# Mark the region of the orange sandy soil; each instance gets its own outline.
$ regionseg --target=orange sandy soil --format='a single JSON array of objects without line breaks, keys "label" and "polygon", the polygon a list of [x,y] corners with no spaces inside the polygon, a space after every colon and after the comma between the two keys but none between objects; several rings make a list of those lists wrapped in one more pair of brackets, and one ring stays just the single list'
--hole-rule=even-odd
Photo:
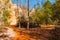
[{"label": "orange sandy soil", "polygon": [[20,29],[16,27],[11,27],[15,32],[15,38],[14,36],[13,40],[60,40],[60,29],[50,29],[52,30],[48,29],[40,29],[42,28],[34,29],[29,29],[31,30],[24,29]]},{"label": "orange sandy soil", "polygon": [[[15,37],[13,38],[13,40],[40,40],[37,36],[34,36],[31,34],[31,35],[29,35],[31,31],[28,30],[23,30],[15,27],[11,27],[15,31]],[[34,32],[33,30],[32,32]],[[34,34],[34,33],[33,34]],[[32,36],[31,35],[32,35]]]},{"label": "orange sandy soil", "polygon": [[0,32],[0,40],[60,40],[60,28],[56,27],[54,29],[50,29],[38,28],[31,28],[28,30],[29,29],[20,28],[12,26],[8,27],[3,26],[3,28],[1,25]]}]

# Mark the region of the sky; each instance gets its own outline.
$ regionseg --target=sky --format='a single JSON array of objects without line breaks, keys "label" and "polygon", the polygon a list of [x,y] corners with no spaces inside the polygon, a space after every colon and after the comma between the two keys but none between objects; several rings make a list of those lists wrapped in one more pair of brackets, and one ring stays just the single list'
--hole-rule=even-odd
[{"label": "sky", "polygon": [[[44,0],[30,0],[30,8],[33,8],[35,4],[37,4],[38,1],[40,3],[40,7],[42,7],[42,4],[46,1]],[[19,6],[21,2],[22,5],[26,5],[27,7],[27,1],[29,0],[20,0],[22,1],[18,0],[18,3],[17,0],[12,0],[12,3],[15,4],[19,4]],[[51,3],[54,3],[56,1],[54,0],[50,0]]]}]

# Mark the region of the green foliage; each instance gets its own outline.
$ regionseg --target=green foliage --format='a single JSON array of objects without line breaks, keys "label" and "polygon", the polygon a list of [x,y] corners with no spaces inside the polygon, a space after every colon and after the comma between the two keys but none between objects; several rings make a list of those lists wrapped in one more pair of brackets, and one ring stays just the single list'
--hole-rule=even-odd
[{"label": "green foliage", "polygon": [[[2,15],[2,18],[1,19],[4,24],[2,25],[9,26],[10,24],[9,20],[11,16],[10,14],[10,11],[8,9],[10,5],[10,3],[9,5],[10,0],[4,0],[4,5],[1,6],[4,7],[0,9],[2,10],[0,11]],[[8,4],[8,5],[7,6],[7,4]]]},{"label": "green foliage", "polygon": [[51,24],[50,21],[51,23],[52,11],[51,3],[48,1],[47,0],[44,4],[42,9],[43,13],[41,14],[43,14],[41,18],[42,18],[42,24]]},{"label": "green foliage", "polygon": [[35,8],[35,12],[32,13],[31,19],[35,21],[40,23],[41,24],[55,24],[55,25],[59,23],[60,23],[60,1],[59,0],[55,2],[57,3],[52,4],[48,1],[50,0],[47,0],[44,4],[41,10],[39,4],[37,4]]},{"label": "green foliage", "polygon": [[31,20],[37,22],[37,23],[40,22],[40,6],[38,2],[37,5],[35,7],[35,12],[32,13],[30,17]]},{"label": "green foliage", "polygon": [[11,0],[5,0],[5,5],[7,5],[10,1]]},{"label": "green foliage", "polygon": [[4,10],[3,13],[2,21],[3,21],[5,26],[7,26],[11,23],[9,22],[8,21],[11,16],[9,11],[8,10]]},{"label": "green foliage", "polygon": [[3,17],[8,18],[10,18],[10,12],[8,10],[4,10],[3,13]]},{"label": "green foliage", "polygon": [[[43,23],[45,22],[45,24],[58,24],[59,21],[58,18],[57,18],[59,14],[57,14],[55,15],[56,11],[55,11],[55,13],[54,13],[54,10],[57,10],[57,9],[55,9],[54,7],[59,8],[55,6],[53,7],[54,4],[52,4],[49,1],[47,1],[44,3],[42,11],[43,10],[43,14],[45,14],[45,18],[43,18],[45,21]],[[52,16],[55,15],[55,17]],[[57,11],[58,12],[58,11]],[[44,16],[44,15],[43,15]],[[56,16],[57,16],[57,17]]]},{"label": "green foliage", "polygon": [[58,20],[57,24],[58,23],[60,23],[60,0],[56,0],[56,1],[52,6],[53,11],[52,20]]}]

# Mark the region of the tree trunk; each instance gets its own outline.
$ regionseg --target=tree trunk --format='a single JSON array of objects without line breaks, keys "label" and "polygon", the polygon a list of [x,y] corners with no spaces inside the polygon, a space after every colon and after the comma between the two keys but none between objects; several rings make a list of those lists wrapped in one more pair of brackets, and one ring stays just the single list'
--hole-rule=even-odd
[{"label": "tree trunk", "polygon": [[29,0],[28,1],[28,20],[27,25],[27,29],[29,29]]}]

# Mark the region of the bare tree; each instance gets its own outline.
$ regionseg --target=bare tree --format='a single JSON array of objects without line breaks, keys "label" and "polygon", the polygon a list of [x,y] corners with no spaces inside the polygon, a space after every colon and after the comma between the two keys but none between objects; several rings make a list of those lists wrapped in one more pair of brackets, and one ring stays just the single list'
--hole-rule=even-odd
[{"label": "bare tree", "polygon": [[[18,0],[17,1],[17,12],[18,16],[17,14],[19,23],[19,28],[21,28],[20,23],[20,15],[18,5]],[[20,0],[20,1],[21,1],[22,0]]]},{"label": "bare tree", "polygon": [[29,0],[28,1],[28,20],[27,25],[27,29],[29,29],[29,2],[30,4]]}]

